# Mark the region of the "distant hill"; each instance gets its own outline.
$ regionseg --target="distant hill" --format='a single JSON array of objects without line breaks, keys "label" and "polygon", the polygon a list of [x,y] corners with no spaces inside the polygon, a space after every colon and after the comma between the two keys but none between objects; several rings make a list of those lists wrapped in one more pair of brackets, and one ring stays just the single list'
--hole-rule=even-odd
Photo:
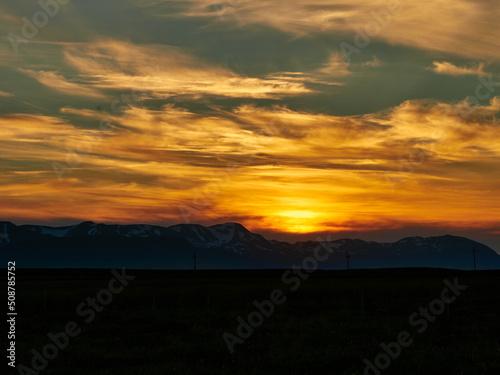
[{"label": "distant hill", "polygon": [[316,248],[322,256],[329,248],[332,254],[325,260],[319,262],[319,269],[345,269],[348,255],[351,268],[433,267],[439,268],[473,269],[473,248],[476,248],[477,269],[500,269],[500,255],[487,246],[466,238],[448,235],[432,237],[408,237],[393,243],[381,243],[352,239],[341,239],[323,242],[312,241],[292,243],[269,240],[260,235],[249,231],[239,223],[227,223],[207,227],[195,224],[182,224],[169,227],[146,225],[111,225],[83,222],[77,225],[62,227],[53,227],[34,225],[23,225],[17,226],[10,222],[0,222],[0,255],[4,264],[10,260],[16,260],[17,268],[108,268],[123,267],[139,269],[193,269],[193,254],[196,253],[197,267],[201,269],[237,269],[288,268],[302,265],[303,260],[313,255]]}]

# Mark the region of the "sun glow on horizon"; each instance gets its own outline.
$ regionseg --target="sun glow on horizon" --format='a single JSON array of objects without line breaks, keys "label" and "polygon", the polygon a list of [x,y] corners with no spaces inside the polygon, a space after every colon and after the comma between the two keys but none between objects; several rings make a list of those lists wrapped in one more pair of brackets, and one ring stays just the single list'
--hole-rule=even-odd
[{"label": "sun glow on horizon", "polygon": [[[318,226],[314,224],[316,222],[310,219],[316,219],[319,215],[314,212],[305,210],[293,210],[289,211],[282,211],[270,216],[271,220],[277,223],[281,226],[289,231],[292,231],[296,233],[305,233],[314,232],[318,230]],[[274,216],[276,219],[272,220]]]}]

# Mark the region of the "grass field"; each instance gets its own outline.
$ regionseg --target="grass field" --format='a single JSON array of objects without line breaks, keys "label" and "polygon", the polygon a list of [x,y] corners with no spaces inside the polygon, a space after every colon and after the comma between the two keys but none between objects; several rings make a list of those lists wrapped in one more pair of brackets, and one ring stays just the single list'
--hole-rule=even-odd
[{"label": "grass field", "polygon": [[[75,321],[81,330],[54,359],[48,361],[41,374],[81,375],[96,374],[260,374],[364,374],[365,358],[373,362],[382,351],[380,344],[396,341],[400,332],[407,331],[413,340],[380,374],[500,374],[500,272],[410,269],[405,270],[341,271],[316,271],[293,292],[282,280],[283,271],[126,271],[136,277],[88,324],[77,312],[77,307],[107,287],[112,276],[109,270],[18,270],[16,287],[17,303],[16,362],[31,368],[32,348],[40,352],[50,341],[46,334],[63,332],[68,321]],[[252,301],[270,299],[270,292],[277,288],[285,293],[287,302],[275,306],[275,311],[241,344],[236,344],[231,355],[223,338],[224,331],[236,335],[238,315],[245,319],[256,309]],[[408,321],[410,316],[440,296],[446,279],[453,283],[455,277],[468,288],[421,332]],[[8,373],[16,374],[20,372],[7,367]]]}]

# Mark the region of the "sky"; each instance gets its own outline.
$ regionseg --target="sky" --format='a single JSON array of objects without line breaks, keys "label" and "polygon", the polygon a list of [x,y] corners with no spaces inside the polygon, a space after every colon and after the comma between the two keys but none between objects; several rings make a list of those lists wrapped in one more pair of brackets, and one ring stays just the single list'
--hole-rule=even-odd
[{"label": "sky", "polygon": [[326,232],[337,238],[394,241],[406,236],[457,235],[480,241],[500,251],[500,62],[500,3],[496,0],[307,0],[237,0],[221,2],[214,0],[51,0],[33,1],[3,0],[0,7],[0,218],[19,224],[67,225],[86,220],[108,223],[143,223],[167,226],[180,223],[214,224],[232,221],[271,238],[292,241],[312,238]]}]

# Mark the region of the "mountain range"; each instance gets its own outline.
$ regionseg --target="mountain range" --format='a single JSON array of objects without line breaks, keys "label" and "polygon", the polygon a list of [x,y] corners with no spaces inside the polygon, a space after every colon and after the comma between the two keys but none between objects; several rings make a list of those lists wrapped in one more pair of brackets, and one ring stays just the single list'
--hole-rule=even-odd
[{"label": "mountain range", "polygon": [[15,259],[17,268],[118,268],[126,267],[132,269],[193,269],[196,255],[197,269],[249,269],[302,267],[304,261],[314,254],[316,248],[323,256],[328,248],[330,254],[327,259],[318,262],[318,269],[346,269],[348,261],[350,268],[430,267],[460,269],[473,269],[473,248],[476,256],[477,269],[500,269],[500,255],[485,245],[463,237],[449,235],[430,237],[408,237],[392,243],[382,243],[352,239],[322,240],[291,243],[272,240],[251,232],[239,223],[226,223],[207,227],[196,224],[183,224],[166,227],[147,225],[115,225],[99,224],[88,221],[76,225],[61,227],[53,227],[37,225],[17,225],[3,220],[0,224],[0,255],[4,263]]}]

